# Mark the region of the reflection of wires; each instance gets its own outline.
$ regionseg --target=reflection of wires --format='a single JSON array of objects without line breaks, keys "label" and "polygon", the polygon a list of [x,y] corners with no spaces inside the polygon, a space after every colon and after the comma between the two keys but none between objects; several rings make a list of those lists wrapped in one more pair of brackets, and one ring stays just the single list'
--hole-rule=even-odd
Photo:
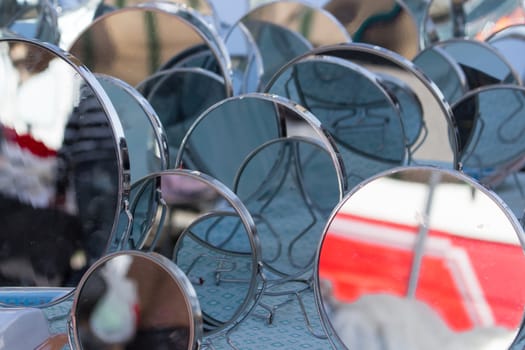
[{"label": "reflection of wires", "polygon": [[400,5],[396,1],[394,5],[388,12],[380,13],[376,15],[368,17],[361,25],[352,36],[353,41],[358,42],[363,40],[364,33],[372,26],[376,24],[390,21],[396,18],[401,13],[402,9]]}]

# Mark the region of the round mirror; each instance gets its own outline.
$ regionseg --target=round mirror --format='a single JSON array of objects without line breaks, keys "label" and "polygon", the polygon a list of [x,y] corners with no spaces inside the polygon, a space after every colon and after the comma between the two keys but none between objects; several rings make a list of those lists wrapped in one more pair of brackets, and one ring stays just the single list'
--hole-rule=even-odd
[{"label": "round mirror", "polygon": [[26,38],[57,44],[60,37],[57,21],[57,13],[51,2],[47,0],[24,1],[18,0],[5,0],[0,3],[0,37],[19,36]]},{"label": "round mirror", "polygon": [[254,296],[260,287],[260,278],[258,269],[260,257],[260,249],[253,220],[243,204],[232,192],[219,182],[204,174],[179,169],[166,171],[150,175],[133,184],[131,194],[132,198],[131,209],[134,217],[133,230],[124,244],[130,248],[157,252],[173,260],[189,278],[195,289],[201,305],[204,321],[205,333],[216,332],[229,326],[255,302]]},{"label": "round mirror", "polygon": [[373,44],[393,51],[409,59],[413,58],[419,50],[419,34],[416,20],[403,1],[395,0],[379,0],[374,1],[362,0],[353,1],[341,0],[326,0],[323,8],[334,15],[345,27],[352,38],[352,41]]},{"label": "round mirror", "polygon": [[521,217],[525,204],[521,181],[521,171],[525,163],[525,136],[522,132],[525,128],[525,88],[513,85],[497,85],[479,89],[467,94],[453,106],[453,112],[458,124],[461,143],[460,161],[463,171],[476,179],[481,183],[497,192],[508,204],[513,210],[517,217]]},{"label": "round mirror", "polygon": [[158,115],[166,134],[171,156],[170,165],[175,164],[175,159],[182,141],[190,127],[200,114],[213,105],[227,98],[228,91],[221,77],[209,71],[199,68],[174,68],[161,71],[149,77],[138,85],[137,89],[149,102]]},{"label": "round mirror", "polygon": [[169,156],[166,135],[163,127],[155,111],[152,107],[137,90],[118,78],[101,74],[95,73],[95,75],[109,97],[117,112],[124,131],[127,143],[130,160],[130,179],[131,183],[151,173],[163,170],[168,168],[168,160]]},{"label": "round mirror", "polygon": [[451,39],[434,44],[442,49],[459,64],[466,76],[469,90],[488,85],[503,83],[516,84],[520,84],[520,78],[508,61],[494,48],[486,43],[470,39]]},{"label": "round mirror", "polygon": [[453,0],[447,1],[435,0],[431,0],[426,17],[425,45],[454,38],[469,38],[483,40],[496,31],[510,24],[517,23],[522,23],[525,19],[525,13],[521,0],[509,0],[496,2],[489,0]]},{"label": "round mirror", "polygon": [[136,350],[149,348],[154,349],[197,349],[202,333],[202,322],[200,309],[195,291],[185,274],[169,260],[155,253],[145,253],[134,251],[125,251],[108,255],[98,261],[85,274],[78,287],[71,312],[71,329],[70,342],[74,348],[87,350],[116,349]]},{"label": "round mirror", "polygon": [[[319,119],[323,127],[329,132],[339,151],[344,163],[349,189],[370,176],[392,167],[402,165],[407,159],[407,142],[401,117],[401,111],[397,103],[398,99],[394,100],[380,83],[375,75],[362,67],[341,58],[318,55],[295,60],[285,66],[266,88],[267,92],[286,97],[305,107]],[[418,113],[409,113],[410,117]]]},{"label": "round mirror", "polygon": [[119,211],[129,191],[127,149],[123,131],[115,110],[103,89],[93,76],[73,59],[44,44],[21,39],[0,40],[0,91],[0,187],[2,235],[0,254],[0,286],[75,287],[84,271],[96,260],[106,252],[114,235]]},{"label": "round mirror", "polygon": [[219,74],[224,78],[225,84],[231,88],[228,59],[225,49],[221,48],[219,39],[208,24],[199,18],[197,13],[188,8],[169,3],[146,3],[140,6],[119,9],[98,17],[75,41],[69,50],[77,57],[93,72],[102,73],[116,77],[134,86],[153,74],[172,58],[188,50],[198,47],[206,47],[217,66],[221,68]]},{"label": "round mirror", "polygon": [[413,59],[413,63],[419,68],[439,87],[447,102],[454,103],[468,91],[468,84],[466,75],[458,62],[439,46],[430,46],[419,52],[417,56]]},{"label": "round mirror", "polygon": [[[295,57],[308,51],[313,47],[352,41],[347,32],[335,18],[323,9],[304,4],[299,1],[279,1],[261,5],[248,11],[237,23],[232,26],[226,36],[226,44],[230,47],[234,46],[231,40],[239,41],[239,35],[246,33],[251,37],[257,46],[262,65],[262,75],[260,79],[260,87],[264,86],[275,72],[288,61]],[[244,69],[253,68],[248,62],[244,61]],[[243,58],[254,59],[251,54]]]},{"label": "round mirror", "polygon": [[496,49],[510,64],[516,71],[522,83],[525,81],[525,63],[520,59],[522,54],[525,50],[525,24],[516,24],[504,28],[492,34],[485,40],[488,44]]},{"label": "round mirror", "polygon": [[[438,87],[411,62],[399,55],[383,48],[362,43],[345,44],[320,47],[294,60],[300,60],[306,57],[321,56],[329,56],[342,58],[360,66],[377,75],[383,81],[382,86],[388,90],[391,96],[399,101],[402,108],[410,108],[406,112],[402,112],[404,131],[410,141],[410,163],[416,165],[430,164],[452,168],[457,168],[457,133],[449,106]],[[275,77],[279,77],[279,71]],[[268,85],[272,86],[272,80]]]},{"label": "round mirror", "polygon": [[525,282],[522,277],[525,270],[525,259],[523,251],[524,233],[516,218],[493,192],[488,191],[474,180],[454,170],[415,166],[394,169],[367,180],[346,196],[333,212],[318,251],[316,288],[319,310],[327,320],[326,326],[334,341],[349,349],[503,349],[509,348],[521,323],[525,301]]}]

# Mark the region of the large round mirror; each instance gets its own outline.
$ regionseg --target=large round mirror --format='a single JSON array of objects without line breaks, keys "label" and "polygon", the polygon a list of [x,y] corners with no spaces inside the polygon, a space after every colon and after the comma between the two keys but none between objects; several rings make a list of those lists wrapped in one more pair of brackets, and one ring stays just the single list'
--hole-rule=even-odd
[{"label": "large round mirror", "polygon": [[78,350],[105,350],[173,349],[190,350],[197,349],[202,333],[202,322],[200,309],[196,294],[185,274],[169,260],[155,253],[143,253],[135,251],[125,251],[108,255],[98,261],[85,274],[78,287],[71,312],[71,326],[70,343]]},{"label": "large round mirror", "polygon": [[0,138],[0,181],[1,217],[0,286],[75,287],[84,271],[97,259],[106,252],[114,235],[118,213],[129,190],[129,184],[126,175],[129,170],[127,150],[123,131],[115,110],[105,92],[93,76],[73,59],[44,44],[20,39],[0,40]]},{"label": "large round mirror", "polygon": [[525,257],[523,251],[524,233],[516,218],[496,195],[458,171],[427,167],[414,166],[397,168],[367,180],[346,196],[333,212],[318,251],[317,274],[317,291],[320,312],[327,318],[327,328],[335,341],[348,349],[500,349],[509,348],[521,323],[525,302]]}]

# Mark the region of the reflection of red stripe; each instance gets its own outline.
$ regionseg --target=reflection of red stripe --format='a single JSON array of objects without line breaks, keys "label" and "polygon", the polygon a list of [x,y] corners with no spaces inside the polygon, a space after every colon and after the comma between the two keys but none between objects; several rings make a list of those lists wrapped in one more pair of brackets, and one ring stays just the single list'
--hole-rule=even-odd
[{"label": "reflection of red stripe", "polygon": [[27,150],[36,156],[44,158],[49,157],[55,157],[57,153],[56,151],[49,148],[42,142],[34,139],[31,135],[27,134],[19,134],[14,130],[10,128],[3,128],[4,137],[10,142],[15,143],[21,148]]},{"label": "reflection of red stripe", "polygon": [[[390,247],[380,244],[367,243],[351,239],[352,222],[366,223],[375,227],[400,230],[406,233],[413,233],[417,231],[416,227],[404,224],[389,222],[340,212],[335,219],[347,222],[348,237],[329,234],[323,243],[321,257],[320,276],[334,282],[334,292],[338,298],[349,301],[353,300],[363,293],[388,292],[398,295],[405,295],[412,255],[409,248],[405,249]],[[448,232],[429,230],[430,237],[442,237],[448,239],[454,246],[462,248],[469,257],[487,300],[492,310],[497,324],[513,328],[519,324],[525,303],[525,283],[522,278],[525,267],[525,259],[520,246],[456,236]],[[454,281],[449,265],[444,259],[427,255],[424,259],[418,289],[418,297],[433,306],[454,329],[466,329],[471,327],[472,323],[463,305],[461,294]]]}]

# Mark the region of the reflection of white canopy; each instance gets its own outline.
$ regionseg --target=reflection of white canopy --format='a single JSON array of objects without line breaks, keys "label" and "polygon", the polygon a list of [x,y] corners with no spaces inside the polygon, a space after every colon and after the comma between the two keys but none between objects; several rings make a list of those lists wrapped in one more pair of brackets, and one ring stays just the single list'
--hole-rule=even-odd
[{"label": "reflection of white canopy", "polygon": [[[459,236],[520,245],[515,229],[499,207],[489,196],[478,190],[473,191],[473,187],[457,183],[441,183],[436,186],[433,198],[429,220],[430,229],[448,232]],[[425,221],[424,212],[429,189],[427,184],[396,180],[389,178],[380,178],[359,189],[341,210],[341,212],[389,222],[414,226],[418,226]]]}]

